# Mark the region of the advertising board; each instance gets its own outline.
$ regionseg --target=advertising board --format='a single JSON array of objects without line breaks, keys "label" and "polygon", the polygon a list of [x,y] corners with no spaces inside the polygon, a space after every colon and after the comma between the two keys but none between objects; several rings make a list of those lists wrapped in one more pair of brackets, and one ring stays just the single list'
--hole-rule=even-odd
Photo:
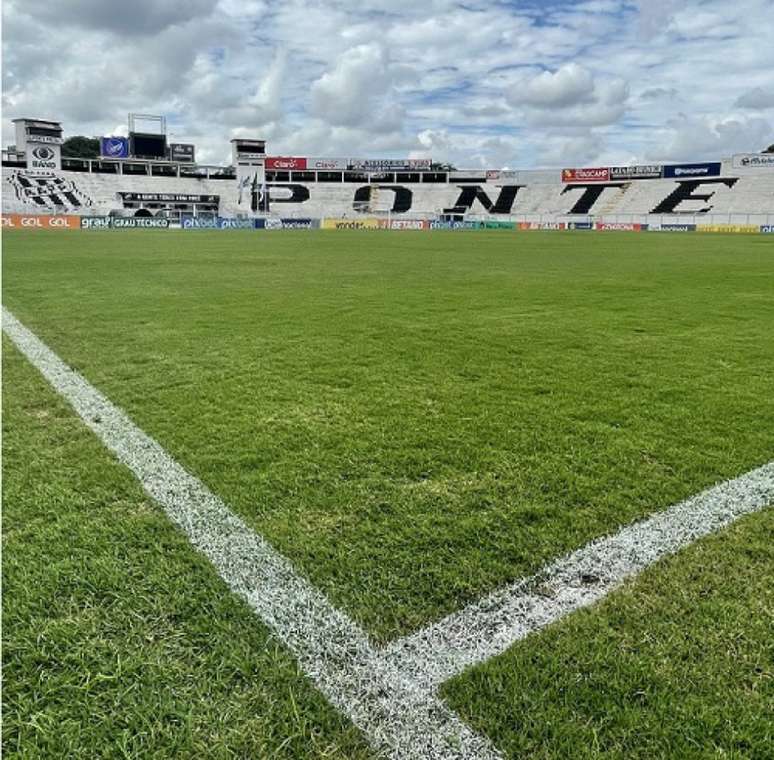
[{"label": "advertising board", "polygon": [[663,176],[663,165],[636,165],[634,166],[619,166],[610,168],[610,180],[616,180],[656,179]]},{"label": "advertising board", "polygon": [[674,232],[696,232],[696,224],[668,223],[661,223],[663,224],[651,225],[649,227],[649,231]]},{"label": "advertising board", "polygon": [[304,157],[267,157],[265,163],[266,169],[273,170],[307,170],[307,159]]},{"label": "advertising board", "polygon": [[254,219],[236,218],[226,218],[218,217],[217,222],[218,229],[254,229]]},{"label": "advertising board", "polygon": [[162,217],[112,217],[112,227],[115,229],[129,228],[152,229],[165,229],[169,227],[169,220]]},{"label": "advertising board", "polygon": [[330,171],[343,171],[347,169],[348,165],[348,159],[344,158],[334,158],[312,157],[307,159],[307,169],[311,170]]},{"label": "advertising board", "polygon": [[522,222],[518,224],[518,229],[523,231],[526,230],[561,230],[566,229],[565,223],[561,222]]},{"label": "advertising board", "polygon": [[766,234],[774,234],[774,225],[762,225],[760,228],[760,232]]},{"label": "advertising board", "polygon": [[423,220],[391,220],[388,224],[388,228],[391,230],[423,230],[428,229],[429,226],[427,221]]},{"label": "advertising board", "polygon": [[321,229],[346,230],[373,230],[381,228],[381,220],[373,218],[366,218],[357,220],[347,219],[323,219],[321,225]]},{"label": "advertising board", "polygon": [[572,183],[605,182],[610,180],[610,169],[606,167],[598,167],[594,168],[571,168],[562,170],[562,182],[567,183]]},{"label": "advertising board", "polygon": [[696,163],[690,164],[668,165],[664,167],[664,178],[685,178],[689,179],[698,177],[719,176],[721,172],[721,162],[711,162],[709,163]]},{"label": "advertising board", "polygon": [[188,203],[202,203],[215,204],[219,203],[219,195],[211,195],[168,193],[148,193],[126,192],[119,192],[118,194],[124,201],[139,202],[165,202]]},{"label": "advertising board", "polygon": [[182,219],[182,229],[187,230],[216,229],[220,229],[219,220],[215,218],[187,217]]},{"label": "advertising board", "polygon": [[36,215],[16,214],[2,214],[2,229],[52,229],[59,230],[80,228],[80,217],[73,215]]},{"label": "advertising board", "polygon": [[351,170],[374,171],[423,171],[430,170],[431,166],[431,159],[369,159],[349,158],[347,168]]},{"label": "advertising board", "polygon": [[80,217],[80,229],[97,230],[111,229],[111,218],[106,216],[99,217]]},{"label": "advertising board", "polygon": [[567,225],[567,229],[572,230],[584,230],[588,231],[593,229],[593,222],[568,222]]},{"label": "advertising board", "polygon": [[106,136],[100,138],[100,153],[101,157],[111,159],[121,159],[129,157],[129,143],[128,138],[117,136]]},{"label": "advertising board", "polygon": [[713,233],[759,233],[761,229],[760,225],[746,224],[701,224],[697,226],[697,232]]},{"label": "advertising board", "polygon": [[485,229],[505,229],[512,230],[516,229],[516,222],[498,221],[485,221],[483,225]]},{"label": "advertising board", "polygon": [[193,163],[195,160],[195,147],[193,144],[171,143],[170,142],[169,149],[170,160],[175,161]]},{"label": "advertising board", "polygon": [[58,170],[61,166],[61,149],[59,145],[37,145],[31,142],[27,146],[27,168],[35,171],[46,170]]},{"label": "advertising board", "polygon": [[774,169],[774,153],[764,153],[760,154],[737,154],[732,157],[732,164],[735,168],[756,169]]},{"label": "advertising board", "polygon": [[598,222],[594,224],[594,229],[600,231],[642,231],[648,229],[648,225],[638,223]]}]

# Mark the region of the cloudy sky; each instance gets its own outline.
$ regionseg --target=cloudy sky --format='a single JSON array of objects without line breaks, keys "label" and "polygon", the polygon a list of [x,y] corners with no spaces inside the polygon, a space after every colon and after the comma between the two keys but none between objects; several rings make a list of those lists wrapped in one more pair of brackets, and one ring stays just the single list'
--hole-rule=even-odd
[{"label": "cloudy sky", "polygon": [[740,151],[757,151],[774,142],[774,45],[771,40],[773,0],[464,0],[3,0],[3,144],[13,142],[10,120],[19,115],[63,120],[66,134],[117,134],[125,132],[128,111],[165,114],[173,140],[196,142],[199,161],[228,162],[231,136],[267,138],[270,154],[383,157],[428,156],[468,167],[539,167],[715,158]]}]

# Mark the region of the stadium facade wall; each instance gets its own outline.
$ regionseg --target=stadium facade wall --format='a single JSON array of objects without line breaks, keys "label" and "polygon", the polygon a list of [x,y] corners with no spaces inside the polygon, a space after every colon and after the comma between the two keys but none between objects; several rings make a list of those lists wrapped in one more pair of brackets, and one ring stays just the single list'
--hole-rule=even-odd
[{"label": "stadium facade wall", "polygon": [[449,176],[449,183],[380,183],[270,182],[257,192],[269,194],[268,212],[256,200],[256,190],[240,186],[235,179],[136,176],[63,171],[34,172],[23,168],[2,168],[2,214],[60,214],[70,216],[135,215],[138,206],[146,206],[155,215],[161,202],[190,216],[193,205],[214,209],[212,216],[227,218],[246,217],[356,220],[370,217],[411,220],[453,218],[459,220],[549,222],[555,220],[603,219],[622,223],[649,216],[679,215],[692,218],[674,221],[689,224],[704,216],[731,224],[774,224],[774,171],[753,171],[724,162],[716,177],[561,182],[556,172],[492,172],[479,178]]}]

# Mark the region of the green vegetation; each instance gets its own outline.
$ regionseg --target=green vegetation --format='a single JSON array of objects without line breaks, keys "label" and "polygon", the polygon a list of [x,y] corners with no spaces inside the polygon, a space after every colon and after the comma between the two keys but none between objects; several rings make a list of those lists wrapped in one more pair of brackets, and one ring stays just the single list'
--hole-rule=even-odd
[{"label": "green vegetation", "polygon": [[18,316],[304,571],[323,590],[382,640],[411,630],[603,533],[771,459],[774,424],[774,244],[767,237],[489,232],[465,233],[187,233],[139,232],[6,234],[4,241],[5,302]]},{"label": "green vegetation", "polygon": [[370,755],[358,733],[302,677],[293,658],[282,650],[158,509],[150,503],[129,472],[119,465],[29,364],[4,341],[3,489],[4,493],[3,610],[3,756],[9,758],[248,758],[366,758]]},{"label": "green vegetation", "polygon": [[512,648],[506,654],[446,685],[444,691],[451,705],[477,729],[492,739],[508,758],[619,758],[623,760],[662,758],[771,758],[774,745],[774,549],[774,510],[746,518],[719,535],[706,539],[646,571],[640,578],[595,607],[582,611]]}]

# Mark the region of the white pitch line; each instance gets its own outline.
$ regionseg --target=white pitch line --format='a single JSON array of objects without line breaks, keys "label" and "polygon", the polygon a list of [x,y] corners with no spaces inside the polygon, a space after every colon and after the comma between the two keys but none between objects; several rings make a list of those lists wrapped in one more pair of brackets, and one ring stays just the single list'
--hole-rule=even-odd
[{"label": "white pitch line", "polygon": [[700,538],[726,527],[742,516],[774,504],[774,461],[746,474],[718,485],[639,522],[626,526],[612,536],[595,540],[578,550],[549,564],[538,574],[496,591],[479,601],[409,636],[390,643],[384,653],[430,693],[452,677],[503,652],[516,642],[578,609],[600,600],[627,579],[664,557],[678,551]]},{"label": "white pitch line", "polygon": [[3,308],[3,331],[116,457],[132,471],[147,493],[160,504],[169,517],[210,561],[232,591],[245,599],[254,612],[296,656],[303,670],[333,705],[349,717],[379,753],[397,760],[489,760],[500,756],[487,740],[472,732],[438,697],[421,688],[371,646],[365,633],[341,611],[333,607],[325,596],[295,572],[289,562],[227,508],[203,483],[183,469],[158,443],[140,430],[126,415],[55,354],[9,312]]},{"label": "white pitch line", "polygon": [[488,741],[470,731],[434,694],[440,684],[469,667],[501,653],[518,640],[580,608],[600,600],[622,582],[662,558],[774,502],[774,462],[719,485],[551,563],[539,574],[511,585],[410,636],[395,641],[380,651],[373,648],[362,630],[292,569],[290,563],[254,532],[118,409],[4,309],[2,328],[20,350],[159,503],[197,549],[207,556],[232,590],[247,600],[252,609],[295,654],[304,670],[326,697],[358,726],[377,750],[397,760],[455,760],[500,757]]}]

